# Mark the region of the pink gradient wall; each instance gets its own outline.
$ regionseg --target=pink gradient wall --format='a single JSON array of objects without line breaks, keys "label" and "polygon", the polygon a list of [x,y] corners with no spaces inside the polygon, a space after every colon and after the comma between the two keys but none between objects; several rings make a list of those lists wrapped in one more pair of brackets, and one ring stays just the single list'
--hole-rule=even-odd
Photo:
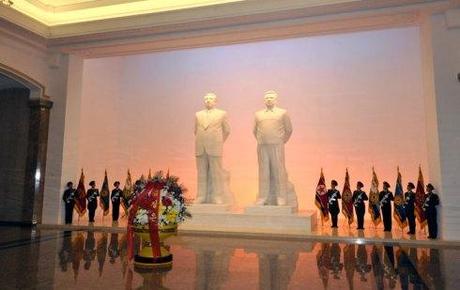
[{"label": "pink gradient wall", "polygon": [[83,92],[79,146],[79,159],[89,181],[94,178],[100,187],[104,169],[108,170],[110,182],[119,179],[123,185],[128,167],[136,178],[149,170],[170,169],[171,173],[180,177],[189,191],[190,198],[195,195],[196,183],[193,126],[195,112],[202,109],[202,97],[211,90],[218,95],[219,107],[228,112],[232,132],[225,145],[224,165],[231,173],[231,185],[238,206],[248,205],[255,200],[257,189],[257,167],[256,142],[252,134],[254,112],[263,108],[263,92],[274,88],[279,94],[279,106],[288,109],[295,132],[286,147],[287,167],[291,180],[295,185],[301,209],[313,208],[314,193],[321,166],[328,182],[334,177],[342,188],[346,166],[348,167],[353,187],[357,180],[363,181],[368,191],[373,165],[381,181],[388,180],[392,185],[396,179],[396,166],[400,166],[404,182],[416,180],[418,165],[426,168],[427,161],[424,106],[422,91],[419,33],[417,27],[323,36],[129,56],[86,60],[84,68]]}]

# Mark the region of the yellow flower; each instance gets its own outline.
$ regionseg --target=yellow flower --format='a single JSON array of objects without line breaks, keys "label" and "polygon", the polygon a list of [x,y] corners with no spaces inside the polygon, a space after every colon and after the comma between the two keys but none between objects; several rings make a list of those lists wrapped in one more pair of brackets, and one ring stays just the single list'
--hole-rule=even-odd
[{"label": "yellow flower", "polygon": [[173,211],[169,211],[166,217],[167,221],[170,222],[175,222],[177,217],[177,212]]}]

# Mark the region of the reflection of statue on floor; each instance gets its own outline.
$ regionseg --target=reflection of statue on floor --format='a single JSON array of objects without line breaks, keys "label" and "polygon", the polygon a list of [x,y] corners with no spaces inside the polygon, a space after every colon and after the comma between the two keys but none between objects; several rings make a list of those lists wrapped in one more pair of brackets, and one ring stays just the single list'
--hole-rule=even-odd
[{"label": "reflection of statue on floor", "polygon": [[297,207],[297,199],[293,185],[289,182],[285,164],[284,144],[288,141],[292,133],[292,128],[290,120],[286,110],[276,107],[277,93],[273,91],[269,91],[265,93],[264,101],[267,108],[256,112],[253,132],[258,144],[257,148],[259,168],[259,189],[258,198],[256,202],[257,205],[288,205]]},{"label": "reflection of statue on floor", "polygon": [[222,160],[223,144],[230,133],[230,128],[227,118],[227,114],[225,111],[215,108],[217,99],[216,95],[212,93],[208,93],[204,98],[206,109],[196,113],[195,124],[195,149],[197,172],[198,179],[197,182],[197,195],[195,203],[204,203],[223,204],[232,202],[232,197],[229,188],[229,173],[222,168]]},{"label": "reflection of statue on floor", "polygon": [[197,268],[196,277],[196,284],[195,289],[199,290],[210,289],[219,289],[226,281],[228,277],[228,270],[230,259],[232,254],[232,250],[195,250],[196,254],[196,264]]},{"label": "reflection of statue on floor", "polygon": [[258,253],[259,263],[259,289],[270,290],[279,290],[288,289],[291,277],[295,270],[298,257],[298,252],[293,252],[291,253]]}]

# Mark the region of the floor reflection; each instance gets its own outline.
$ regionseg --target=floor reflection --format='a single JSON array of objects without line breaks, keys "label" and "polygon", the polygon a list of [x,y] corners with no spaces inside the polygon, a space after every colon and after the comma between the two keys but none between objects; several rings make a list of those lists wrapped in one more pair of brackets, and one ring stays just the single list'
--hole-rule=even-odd
[{"label": "floor reflection", "polygon": [[[11,240],[0,244],[0,263],[5,269],[1,275],[3,289],[201,289],[266,289],[270,290],[297,289],[456,289],[458,284],[456,261],[460,258],[460,250],[454,249],[420,248],[407,248],[386,244],[356,244],[299,242],[271,240],[246,239],[198,236],[181,236],[170,239],[171,250],[174,255],[174,264],[171,270],[166,272],[138,271],[127,258],[126,243],[126,234],[89,231],[85,232],[63,232],[43,231],[27,243]],[[24,278],[26,270],[28,275]]]}]

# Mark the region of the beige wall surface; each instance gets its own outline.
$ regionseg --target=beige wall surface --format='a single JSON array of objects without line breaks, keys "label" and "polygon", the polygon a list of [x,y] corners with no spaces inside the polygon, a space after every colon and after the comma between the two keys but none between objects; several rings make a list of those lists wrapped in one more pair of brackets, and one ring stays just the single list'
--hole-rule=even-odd
[{"label": "beige wall surface", "polygon": [[386,180],[393,184],[396,179],[396,166],[400,166],[404,182],[416,181],[418,164],[427,169],[427,158],[424,103],[422,85],[419,30],[415,27],[312,37],[139,55],[84,60],[79,137],[79,167],[84,167],[88,182],[94,178],[100,186],[106,168],[111,184],[117,178],[123,183],[129,167],[135,179],[149,170],[170,169],[171,173],[179,176],[189,190],[189,196],[193,197],[196,191],[193,125],[194,113],[202,108],[202,98],[209,90],[217,93],[220,108],[228,112],[232,132],[225,145],[224,165],[231,172],[231,188],[240,207],[255,201],[257,189],[257,167],[256,142],[251,133],[255,111],[263,108],[263,92],[272,88],[279,93],[279,106],[288,109],[295,130],[286,148],[287,167],[290,177],[296,188],[301,209],[313,208],[314,192],[319,175],[320,167],[324,168],[327,181],[336,178],[342,188],[346,167],[350,171],[352,186],[360,179],[369,188],[373,165],[381,181]]}]

